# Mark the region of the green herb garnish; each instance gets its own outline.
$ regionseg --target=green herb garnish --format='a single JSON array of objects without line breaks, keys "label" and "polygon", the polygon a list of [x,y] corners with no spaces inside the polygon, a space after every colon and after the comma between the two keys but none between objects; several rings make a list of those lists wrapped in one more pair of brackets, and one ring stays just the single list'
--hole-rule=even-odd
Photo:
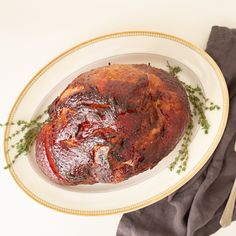
[{"label": "green herb garnish", "polygon": [[[206,116],[205,111],[208,110],[212,111],[217,109],[219,111],[220,107],[212,102],[210,102],[208,98],[206,98],[202,90],[199,86],[193,87],[182,81],[180,81],[186,92],[190,103],[191,103],[192,107],[191,108],[191,117],[197,117],[198,121],[198,123],[204,131],[205,134],[208,134],[210,126]],[[193,122],[192,118],[186,130],[183,138],[183,142],[177,156],[174,161],[170,164],[169,168],[171,171],[175,169],[176,166],[178,166],[176,171],[179,175],[182,171],[185,171],[187,166],[187,162],[189,157],[189,144],[190,144],[193,132],[192,131],[194,127]],[[183,70],[178,66],[174,66],[176,67],[171,66],[167,60],[167,67],[169,70],[169,74],[177,78],[177,74]]]},{"label": "green herb garnish", "polygon": [[176,173],[181,173],[181,172],[186,170],[188,158],[189,158],[189,151],[188,147],[191,141],[191,139],[193,132],[192,133],[193,126],[193,122],[191,121],[188,126],[186,130],[183,138],[183,142],[179,151],[178,150],[178,154],[174,161],[170,164],[169,169],[172,171],[178,164],[178,167]]},{"label": "green herb garnish", "polygon": [[212,111],[216,109],[220,109],[220,107],[212,102],[209,102],[209,99],[206,98],[203,93],[201,88],[199,86],[193,87],[183,82],[181,82],[186,91],[188,98],[191,103],[193,108],[191,114],[198,117],[198,123],[204,131],[207,134],[209,130],[210,126],[205,114],[205,110],[209,110]]},{"label": "green herb garnish", "polygon": [[174,66],[176,67],[171,66],[169,62],[167,60],[167,67],[169,71],[169,74],[172,76],[176,77],[178,73],[182,71],[182,69],[178,66]]},{"label": "green herb garnish", "polygon": [[7,169],[13,165],[17,159],[18,158],[22,155],[26,155],[30,152],[31,148],[35,141],[42,127],[45,123],[49,122],[50,118],[45,118],[46,114],[48,114],[48,109],[34,119],[30,121],[19,120],[16,122],[1,124],[0,125],[1,126],[7,126],[14,125],[19,126],[19,129],[18,129],[12,134],[8,137],[7,136],[6,141],[12,140],[16,138],[17,136],[22,135],[24,135],[15,144],[11,144],[9,149],[6,151],[8,152],[13,149],[17,150],[16,151],[16,154],[11,162],[11,163],[4,167],[4,169]]}]

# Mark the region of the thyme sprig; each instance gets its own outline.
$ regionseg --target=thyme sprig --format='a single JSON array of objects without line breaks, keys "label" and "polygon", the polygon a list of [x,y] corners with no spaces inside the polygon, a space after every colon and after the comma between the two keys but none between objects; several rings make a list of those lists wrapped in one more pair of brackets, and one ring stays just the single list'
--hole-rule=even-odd
[{"label": "thyme sprig", "polygon": [[179,151],[178,150],[178,154],[175,159],[170,165],[169,168],[172,171],[178,164],[178,167],[176,173],[180,174],[181,172],[186,170],[188,158],[189,158],[189,151],[188,147],[191,141],[191,139],[193,132],[193,124],[192,119],[188,126],[186,130],[183,138],[183,142]]},{"label": "thyme sprig", "polygon": [[31,149],[31,148],[35,141],[41,129],[44,124],[50,121],[50,118],[45,116],[48,114],[48,110],[45,110],[44,112],[31,121],[19,120],[16,122],[1,124],[0,125],[1,126],[7,126],[14,125],[19,126],[19,129],[18,129],[12,134],[6,138],[6,141],[12,140],[19,136],[19,135],[23,135],[18,141],[13,144],[11,144],[9,150],[8,148],[7,152],[14,149],[16,150],[16,155],[14,156],[12,161],[8,165],[3,168],[7,169],[12,166],[15,162],[21,155],[25,155],[29,153]]},{"label": "thyme sprig", "polygon": [[[191,142],[194,127],[192,118],[197,116],[198,122],[205,134],[208,134],[210,126],[209,122],[206,116],[205,111],[208,110],[212,111],[215,110],[219,110],[220,108],[219,106],[212,102],[207,98],[205,96],[202,90],[199,86],[193,87],[182,81],[180,81],[186,92],[190,103],[191,103],[192,107],[191,108],[191,119],[189,124],[184,134],[183,141],[181,145],[181,147],[174,161],[170,164],[169,168],[172,172],[174,170],[177,165],[177,171],[175,171],[179,174],[183,171],[187,170],[186,169],[189,157],[189,145]],[[169,74],[177,78],[178,80],[177,74],[183,70],[178,66],[171,66],[169,62],[167,60],[167,67],[169,70]]]},{"label": "thyme sprig", "polygon": [[198,123],[204,131],[206,135],[209,131],[210,125],[205,113],[206,110],[208,110],[212,111],[217,109],[218,111],[220,108],[220,107],[212,102],[209,102],[209,98],[208,100],[203,93],[202,89],[199,86],[193,87],[181,81],[182,84],[185,89],[189,100],[193,107],[191,112],[192,114],[193,115],[198,117]]},{"label": "thyme sprig", "polygon": [[167,60],[167,65],[166,65],[169,71],[169,74],[172,76],[177,77],[177,74],[182,71],[181,67],[177,66],[174,66],[174,67],[170,65],[170,64]]}]

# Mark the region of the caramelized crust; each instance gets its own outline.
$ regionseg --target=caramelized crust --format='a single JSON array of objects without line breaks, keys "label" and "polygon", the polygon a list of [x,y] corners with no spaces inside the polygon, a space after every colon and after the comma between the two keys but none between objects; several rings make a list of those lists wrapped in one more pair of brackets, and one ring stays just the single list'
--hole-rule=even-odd
[{"label": "caramelized crust", "polygon": [[162,70],[144,64],[134,65],[116,64],[95,69],[80,75],[74,80],[50,106],[49,111],[52,121],[43,127],[36,141],[36,160],[41,170],[54,182],[67,185],[103,183],[118,183],[153,167],[174,148],[181,138],[190,120],[190,110],[188,101],[185,91],[178,80]]}]

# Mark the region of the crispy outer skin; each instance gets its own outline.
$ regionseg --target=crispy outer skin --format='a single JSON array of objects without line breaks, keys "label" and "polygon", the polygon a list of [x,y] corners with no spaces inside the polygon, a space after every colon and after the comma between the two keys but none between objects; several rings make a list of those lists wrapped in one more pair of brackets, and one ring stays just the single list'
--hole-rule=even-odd
[{"label": "crispy outer skin", "polygon": [[49,111],[52,121],[43,127],[36,141],[36,160],[41,170],[54,182],[67,185],[86,184],[93,184],[98,182],[115,183],[123,181],[153,167],[174,148],[181,138],[190,120],[190,111],[188,99],[184,89],[178,79],[171,76],[165,71],[143,64],[116,64],[108,66],[97,68],[82,74],[72,81],[59,97],[51,104]]}]

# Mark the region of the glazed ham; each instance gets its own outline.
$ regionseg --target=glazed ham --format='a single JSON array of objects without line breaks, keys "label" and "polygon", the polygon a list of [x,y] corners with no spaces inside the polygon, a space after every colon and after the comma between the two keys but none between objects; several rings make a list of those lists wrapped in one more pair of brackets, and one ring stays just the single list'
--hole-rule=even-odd
[{"label": "glazed ham", "polygon": [[39,134],[36,143],[36,160],[39,167],[47,177],[58,184],[69,185],[103,183],[118,183],[153,167],[174,148],[181,138],[190,120],[190,109],[186,93],[177,78],[171,76],[165,71],[143,64],[134,65],[116,64],[91,70],[78,76],[49,107],[50,122],[44,125]]}]

